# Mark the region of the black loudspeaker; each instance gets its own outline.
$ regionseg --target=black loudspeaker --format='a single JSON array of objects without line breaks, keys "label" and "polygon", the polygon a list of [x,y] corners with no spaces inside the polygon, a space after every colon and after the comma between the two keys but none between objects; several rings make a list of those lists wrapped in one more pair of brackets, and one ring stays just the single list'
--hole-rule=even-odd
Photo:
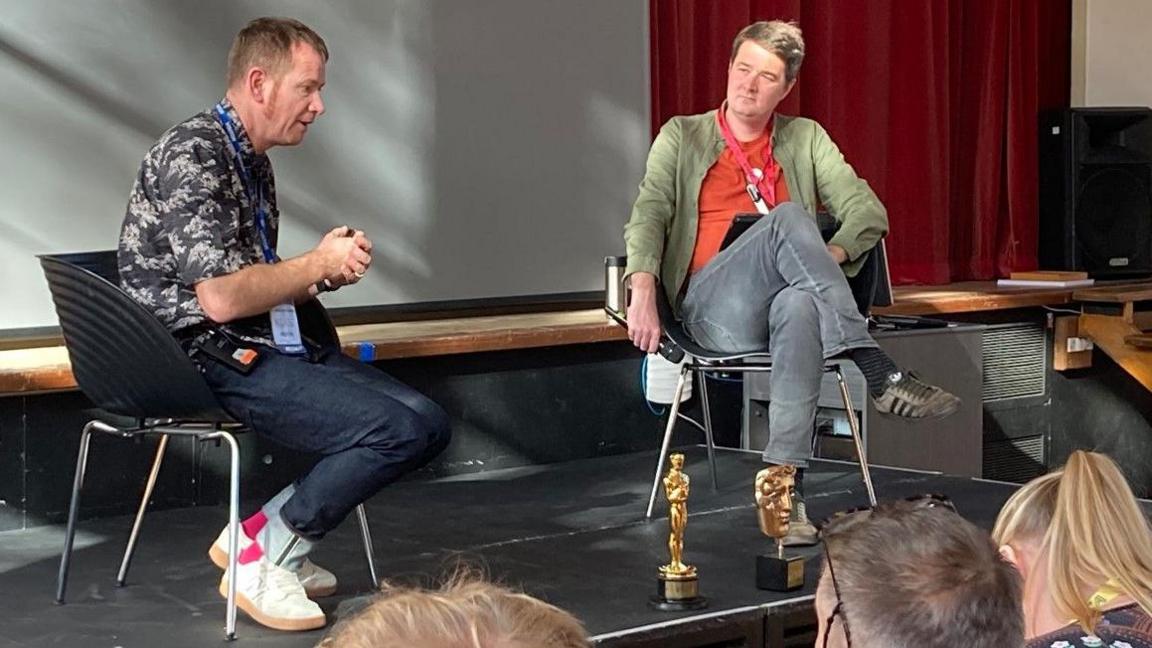
[{"label": "black loudspeaker", "polygon": [[1152,275],[1152,108],[1075,108],[1041,114],[1040,120],[1039,153],[1039,261],[1042,269],[1086,271],[1093,278],[1114,278]]}]

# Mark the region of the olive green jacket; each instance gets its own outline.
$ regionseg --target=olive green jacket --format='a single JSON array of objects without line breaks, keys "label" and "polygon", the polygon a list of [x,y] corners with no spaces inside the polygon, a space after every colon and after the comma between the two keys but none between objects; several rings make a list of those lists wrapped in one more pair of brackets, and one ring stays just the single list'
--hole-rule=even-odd
[{"label": "olive green jacket", "polygon": [[[650,148],[646,171],[629,221],[624,230],[627,254],[626,275],[644,271],[657,275],[673,305],[687,277],[696,242],[699,192],[704,178],[726,147],[713,110],[703,114],[671,118],[663,127]],[[814,215],[820,206],[839,222],[839,229],[829,243],[841,246],[849,257],[844,269],[847,276],[855,276],[867,253],[887,232],[887,211],[866,182],[858,177],[827,133],[815,120],[776,114],[772,139],[773,156],[782,169],[790,198]],[[748,212],[756,210],[749,198]]]}]

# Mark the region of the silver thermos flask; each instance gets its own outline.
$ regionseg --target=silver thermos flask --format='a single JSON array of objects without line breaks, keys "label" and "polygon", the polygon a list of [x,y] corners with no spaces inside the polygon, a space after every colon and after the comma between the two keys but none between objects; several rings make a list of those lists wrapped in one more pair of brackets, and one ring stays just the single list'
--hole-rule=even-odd
[{"label": "silver thermos flask", "polygon": [[627,305],[624,278],[627,256],[610,256],[605,258],[605,305],[606,309],[623,317],[626,311]]}]

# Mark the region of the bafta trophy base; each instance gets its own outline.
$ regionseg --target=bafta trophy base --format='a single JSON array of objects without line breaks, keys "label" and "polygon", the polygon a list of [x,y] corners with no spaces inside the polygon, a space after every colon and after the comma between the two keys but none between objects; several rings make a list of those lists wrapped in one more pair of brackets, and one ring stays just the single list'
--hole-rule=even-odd
[{"label": "bafta trophy base", "polygon": [[657,594],[651,597],[649,604],[653,608],[666,611],[678,611],[702,609],[707,606],[707,599],[699,594],[699,583],[697,575],[683,576],[669,575],[661,573],[657,577]]},{"label": "bafta trophy base", "polygon": [[804,586],[804,577],[805,561],[803,556],[779,557],[772,555],[758,555],[756,559],[756,586],[760,589],[783,592],[796,590]]}]

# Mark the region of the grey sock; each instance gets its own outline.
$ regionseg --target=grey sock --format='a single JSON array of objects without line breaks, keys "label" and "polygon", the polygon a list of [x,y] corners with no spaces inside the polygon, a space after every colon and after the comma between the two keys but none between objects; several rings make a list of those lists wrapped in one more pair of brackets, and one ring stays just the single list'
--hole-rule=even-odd
[{"label": "grey sock", "polygon": [[261,511],[269,521],[279,517],[280,510],[284,504],[295,492],[295,485],[291,483],[283,489],[269,500],[262,506]]}]

